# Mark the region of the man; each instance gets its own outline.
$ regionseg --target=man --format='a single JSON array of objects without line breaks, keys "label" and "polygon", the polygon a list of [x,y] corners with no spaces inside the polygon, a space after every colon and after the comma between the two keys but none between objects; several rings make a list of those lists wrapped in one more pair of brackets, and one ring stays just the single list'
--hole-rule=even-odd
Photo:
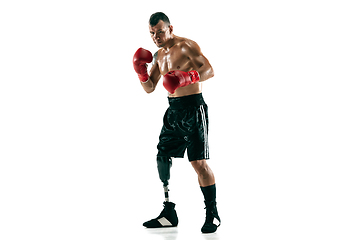
[{"label": "man", "polygon": [[[198,45],[194,41],[174,35],[173,28],[167,16],[161,12],[157,12],[150,17],[149,26],[151,37],[159,50],[152,56],[151,52],[141,48],[136,51],[133,60],[134,68],[138,75],[143,88],[148,94],[154,91],[163,74],[163,84],[169,93],[168,100],[170,105],[164,116],[164,124],[161,131],[158,144],[157,165],[160,179],[163,183],[165,195],[164,209],[158,217],[144,223],[145,227],[152,228],[177,226],[178,220],[175,209],[175,204],[169,201],[168,188],[168,181],[170,177],[170,169],[173,157],[183,157],[186,148],[189,160],[198,175],[198,180],[205,199],[206,213],[206,219],[201,231],[205,233],[215,232],[220,223],[216,205],[216,192],[214,175],[206,161],[209,157],[208,138],[208,124],[207,107],[202,96],[201,83],[214,76],[213,70],[208,60],[202,53]],[[148,75],[147,65],[154,60],[152,67]]]}]

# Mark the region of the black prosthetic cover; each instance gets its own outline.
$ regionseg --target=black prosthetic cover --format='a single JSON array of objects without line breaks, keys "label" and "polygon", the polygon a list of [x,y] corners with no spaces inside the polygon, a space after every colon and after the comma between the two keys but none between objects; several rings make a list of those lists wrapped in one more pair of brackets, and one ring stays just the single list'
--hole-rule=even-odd
[{"label": "black prosthetic cover", "polygon": [[157,164],[159,175],[160,178],[163,183],[163,185],[164,187],[168,185],[168,181],[170,178],[170,170],[172,163],[172,162],[171,158],[167,157],[165,157],[157,156]]}]

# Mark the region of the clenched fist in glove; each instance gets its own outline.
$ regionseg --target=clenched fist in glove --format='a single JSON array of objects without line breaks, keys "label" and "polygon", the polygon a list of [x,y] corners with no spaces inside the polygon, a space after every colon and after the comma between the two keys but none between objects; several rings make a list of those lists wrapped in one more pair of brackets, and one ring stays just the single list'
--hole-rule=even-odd
[{"label": "clenched fist in glove", "polygon": [[142,48],[139,48],[134,55],[133,60],[133,65],[136,72],[141,82],[145,82],[148,81],[149,77],[147,70],[147,63],[151,63],[153,59],[153,57],[150,51],[147,50]]},{"label": "clenched fist in glove", "polygon": [[200,77],[198,72],[194,70],[187,72],[182,71],[178,70],[173,70],[175,71],[170,71],[166,74],[164,75],[163,80],[163,84],[166,90],[172,94],[176,91],[176,89],[180,87],[184,87],[190,84],[197,83],[200,79]]}]

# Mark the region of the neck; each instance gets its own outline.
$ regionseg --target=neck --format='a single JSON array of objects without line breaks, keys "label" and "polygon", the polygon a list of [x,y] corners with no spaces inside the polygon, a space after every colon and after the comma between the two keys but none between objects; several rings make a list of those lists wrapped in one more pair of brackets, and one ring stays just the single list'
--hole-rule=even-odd
[{"label": "neck", "polygon": [[175,42],[175,37],[173,34],[172,38],[169,39],[163,47],[164,50],[167,51],[173,46],[174,46]]}]

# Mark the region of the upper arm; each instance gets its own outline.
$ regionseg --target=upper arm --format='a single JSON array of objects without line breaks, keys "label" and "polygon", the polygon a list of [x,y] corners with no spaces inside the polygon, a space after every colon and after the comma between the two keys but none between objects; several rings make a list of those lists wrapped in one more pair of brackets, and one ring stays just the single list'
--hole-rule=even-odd
[{"label": "upper arm", "polygon": [[201,81],[203,81],[213,76],[213,70],[211,65],[207,58],[204,56],[200,49],[199,45],[195,42],[190,40],[191,41],[187,41],[184,48],[186,49],[188,56],[194,66],[192,67],[205,77]]},{"label": "upper arm", "polygon": [[157,56],[158,52],[157,51],[154,55],[153,59],[153,63],[152,68],[151,68],[149,73],[150,79],[153,83],[154,85],[153,87],[155,88],[157,84],[160,79],[161,75],[159,67],[157,60]]},{"label": "upper arm", "polygon": [[188,57],[193,63],[197,68],[201,67],[205,62],[207,60],[203,55],[198,44],[196,42],[189,40],[185,42],[183,47],[186,52]]}]

